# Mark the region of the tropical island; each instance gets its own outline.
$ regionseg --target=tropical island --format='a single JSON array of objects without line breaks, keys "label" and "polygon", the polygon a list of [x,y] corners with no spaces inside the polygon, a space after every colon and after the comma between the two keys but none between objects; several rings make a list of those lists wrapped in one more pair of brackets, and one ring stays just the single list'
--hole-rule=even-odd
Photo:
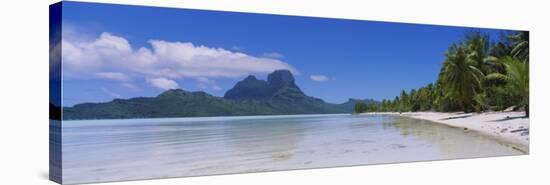
[{"label": "tropical island", "polygon": [[524,151],[528,151],[529,137],[529,32],[520,31],[505,34],[495,43],[489,42],[489,36],[479,32],[468,32],[464,40],[450,46],[446,54],[437,80],[423,87],[407,91],[403,90],[392,100],[384,99],[378,104],[366,104],[359,102],[354,106],[354,114],[383,114],[398,115],[428,120],[449,125],[478,131],[498,138],[516,145]]},{"label": "tropical island", "polygon": [[57,170],[62,183],[70,184],[190,176],[258,172],[299,169],[519,155],[529,154],[529,32],[511,30],[292,16],[102,4],[63,2],[63,15],[51,32],[60,34],[50,40],[50,144],[52,169]]},{"label": "tropical island", "polygon": [[478,31],[467,32],[463,40],[450,46],[445,55],[437,80],[417,89],[403,90],[393,99],[385,99],[378,101],[371,99],[350,99],[346,102],[337,104],[326,102],[322,99],[306,95],[298,86],[291,71],[284,69],[274,71],[267,76],[267,80],[259,80],[252,74],[238,82],[221,97],[214,96],[202,91],[191,92],[180,89],[167,90],[154,97],[139,97],[127,99],[115,99],[109,102],[99,103],[82,103],[63,108],[63,120],[100,119],[160,118],[179,117],[238,116],[259,115],[327,114],[340,113],[350,113],[363,115],[380,114],[396,115],[428,120],[456,127],[478,131],[515,145],[523,151],[528,151],[529,131],[529,33],[524,31],[514,32],[503,32],[499,40],[491,42],[488,35]]},{"label": "tropical island", "polygon": [[191,92],[180,89],[172,89],[164,92],[155,97],[142,97],[127,99],[114,99],[113,101],[102,103],[84,103],[69,107],[63,107],[63,119],[67,120],[82,119],[113,119],[146,118],[189,117],[222,116],[268,115],[311,114],[348,113],[353,111],[354,105],[359,102],[367,105],[380,103],[371,99],[350,99],[346,102],[341,104],[327,103],[321,99],[306,95],[296,84],[294,77],[289,70],[276,70],[268,75],[267,80],[259,80],[255,76],[251,75],[240,81],[231,89],[227,91],[223,97],[217,97],[201,91],[197,92]]}]

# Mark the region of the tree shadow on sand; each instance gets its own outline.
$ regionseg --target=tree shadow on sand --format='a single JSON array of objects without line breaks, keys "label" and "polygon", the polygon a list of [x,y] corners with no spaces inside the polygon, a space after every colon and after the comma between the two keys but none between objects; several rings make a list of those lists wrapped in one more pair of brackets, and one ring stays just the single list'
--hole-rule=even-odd
[{"label": "tree shadow on sand", "polygon": [[455,116],[451,117],[443,118],[440,120],[447,120],[458,119],[470,117],[472,116],[472,114],[468,114],[468,115]]},{"label": "tree shadow on sand", "polygon": [[518,119],[528,118],[529,117],[523,116],[515,116],[509,117],[511,116],[506,116],[506,117],[501,119],[493,120],[493,122],[499,122]]}]

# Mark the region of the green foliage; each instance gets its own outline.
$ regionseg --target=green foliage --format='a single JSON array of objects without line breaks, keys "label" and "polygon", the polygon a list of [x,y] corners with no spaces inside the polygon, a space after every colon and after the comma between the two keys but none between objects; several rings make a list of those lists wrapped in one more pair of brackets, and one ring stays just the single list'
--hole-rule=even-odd
[{"label": "green foliage", "polygon": [[516,96],[520,99],[517,106],[523,106],[525,110],[527,116],[529,116],[529,75],[529,68],[528,63],[524,62],[520,62],[519,59],[511,57],[504,57],[503,60],[507,67],[507,78],[508,84],[507,88],[512,95]]},{"label": "green foliage", "polygon": [[490,43],[489,35],[478,32],[468,32],[463,41],[449,47],[438,78],[435,83],[408,91],[402,90],[399,95],[392,100],[383,100],[381,104],[368,107],[361,105],[354,111],[367,112],[379,111],[388,112],[427,111],[440,111],[444,112],[459,111],[469,112],[474,111],[497,110],[503,110],[511,106],[522,107],[529,116],[529,71],[528,67],[529,55],[529,32],[505,32],[496,43]]},{"label": "green foliage", "polygon": [[63,110],[63,119],[67,120],[74,119],[107,119],[140,118],[175,117],[193,117],[216,116],[264,115],[305,114],[343,113],[352,111],[343,109],[337,105],[326,103],[319,99],[295,93],[292,89],[287,92],[279,92],[276,97],[266,100],[232,100],[213,96],[203,92],[188,92],[180,89],[167,91],[156,97],[140,98],[134,98],[125,100],[119,99],[104,103],[88,103],[76,105],[72,107],[65,107]]},{"label": "green foliage", "polygon": [[[488,55],[490,46],[489,43],[489,37],[487,34],[483,34],[480,32],[476,31],[467,33],[463,46],[462,46],[464,50],[464,54],[466,54],[465,58],[470,61],[472,66],[479,70],[484,72],[488,70],[484,60]],[[449,58],[449,56],[446,57]]]},{"label": "green foliage", "polygon": [[357,103],[370,104],[377,104],[381,103],[372,99],[355,99],[351,98],[346,102],[341,104],[337,104],[336,106],[344,110],[348,110],[351,111],[356,112],[355,110],[355,106]]},{"label": "green foliage", "polygon": [[499,73],[492,73],[487,75],[486,75],[483,80],[483,86],[486,87],[502,86],[506,85],[507,81],[507,76],[503,74]]},{"label": "green foliage", "polygon": [[468,112],[472,111],[473,105],[473,98],[479,91],[481,87],[481,81],[484,75],[476,66],[481,64],[469,57],[467,48],[463,46],[452,45],[450,49],[446,60],[443,65],[442,77],[442,81],[447,94],[452,98],[460,102],[463,111]]},{"label": "green foliage", "polygon": [[367,112],[367,104],[361,102],[357,102],[354,107],[354,113],[360,113]]},{"label": "green foliage", "polygon": [[522,62],[527,63],[528,63],[529,59],[529,32],[525,31],[522,31],[517,34],[511,35],[509,37],[513,44],[512,50],[510,54],[515,58],[516,58]]}]

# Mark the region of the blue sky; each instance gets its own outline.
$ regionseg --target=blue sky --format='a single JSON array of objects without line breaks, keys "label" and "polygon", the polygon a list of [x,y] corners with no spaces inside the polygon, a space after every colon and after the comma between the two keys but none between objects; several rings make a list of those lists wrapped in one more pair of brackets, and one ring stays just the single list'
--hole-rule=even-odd
[{"label": "blue sky", "polygon": [[167,89],[180,88],[191,91],[204,91],[220,97],[237,82],[250,73],[263,80],[272,69],[284,68],[292,70],[295,75],[297,84],[306,94],[321,98],[328,102],[341,103],[350,98],[371,98],[375,99],[392,98],[403,89],[417,88],[436,80],[445,52],[451,44],[459,41],[467,31],[478,30],[490,34],[492,39],[498,38],[499,30],[378,22],[239,13],[131,6],[68,2],[64,2],[63,13],[63,93],[64,107],[84,102],[102,102],[118,98],[127,98],[141,96],[154,96]]}]

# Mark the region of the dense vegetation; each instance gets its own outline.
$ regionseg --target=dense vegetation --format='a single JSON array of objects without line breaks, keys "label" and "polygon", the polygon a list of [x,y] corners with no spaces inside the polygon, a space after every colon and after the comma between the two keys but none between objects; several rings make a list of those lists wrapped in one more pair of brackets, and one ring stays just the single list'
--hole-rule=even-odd
[{"label": "dense vegetation", "polygon": [[492,110],[496,111],[505,109],[513,106],[517,109],[523,109],[529,117],[529,32],[504,32],[497,41],[491,42],[488,35],[480,32],[468,32],[463,40],[450,46],[445,56],[438,78],[435,82],[419,88],[408,91],[403,90],[392,100],[384,100],[379,104],[370,104],[356,103],[354,113],[372,112],[441,111],[439,112],[461,111],[468,112]]}]

